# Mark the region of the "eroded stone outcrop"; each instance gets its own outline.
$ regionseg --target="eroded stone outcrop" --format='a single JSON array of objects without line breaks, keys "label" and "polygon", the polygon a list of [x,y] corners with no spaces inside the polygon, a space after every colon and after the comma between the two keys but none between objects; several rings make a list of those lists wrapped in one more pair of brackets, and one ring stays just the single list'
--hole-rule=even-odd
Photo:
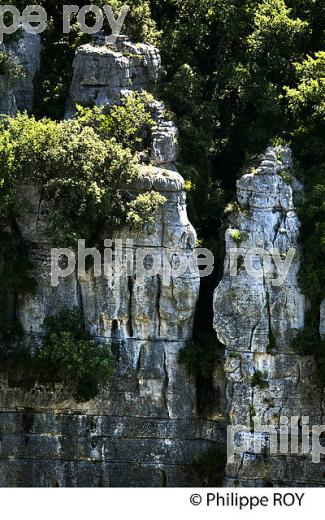
[{"label": "eroded stone outcrop", "polygon": [[19,111],[27,110],[29,113],[33,108],[34,82],[35,76],[40,67],[41,47],[41,40],[40,35],[26,32],[22,30],[17,39],[10,43],[4,44],[0,44],[0,51],[4,52],[15,59],[18,64],[22,66],[23,76],[15,81],[11,82],[10,78],[0,76],[0,114],[14,115]]},{"label": "eroded stone outcrop", "polygon": [[[298,331],[304,327],[305,299],[299,288],[297,277],[300,265],[300,253],[298,240],[300,227],[294,204],[299,197],[300,186],[292,174],[291,149],[279,147],[268,149],[257,168],[237,181],[237,194],[238,204],[230,216],[230,226],[226,233],[226,254],[223,278],[215,292],[214,303],[214,325],[219,339],[226,347],[225,368],[227,383],[227,411],[230,424],[242,431],[237,440],[240,446],[244,438],[249,438],[252,443],[258,436],[262,437],[262,453],[256,454],[251,446],[242,454],[235,455],[234,463],[228,463],[226,471],[226,484],[230,486],[295,485],[321,485],[324,463],[312,464],[310,456],[291,454],[280,454],[270,455],[267,451],[270,442],[267,434],[253,433],[253,420],[256,416],[263,425],[279,428],[280,417],[308,416],[311,424],[321,425],[323,420],[322,394],[315,381],[315,366],[313,358],[298,355],[293,344]],[[278,264],[290,256],[290,250],[296,252],[284,281],[279,280]],[[250,272],[247,254],[253,252]]]},{"label": "eroded stone outcrop", "polygon": [[119,36],[115,44],[106,44],[100,39],[95,39],[92,43],[81,46],[77,50],[73,66],[73,78],[66,110],[66,118],[71,117],[74,113],[76,104],[86,105],[92,103],[98,106],[107,106],[115,104],[129,92],[142,90],[151,91],[153,86],[159,81],[161,72],[161,62],[159,51],[151,45],[145,44],[134,44],[124,36]]},{"label": "eroded stone outcrop", "polygon": [[[142,177],[133,188],[140,192],[152,187],[165,196],[168,201],[156,216],[156,224],[147,226],[141,233],[127,228],[113,238],[120,241],[121,251],[125,264],[127,255],[136,261],[137,248],[153,249],[162,262],[173,262],[174,255],[186,257],[190,269],[180,277],[171,273],[138,279],[136,271],[131,277],[125,272],[113,272],[111,283],[106,277],[95,277],[93,271],[88,271],[85,276],[79,276],[75,273],[69,277],[61,280],[58,287],[52,287],[51,280],[50,245],[47,241],[45,232],[48,209],[37,192],[27,196],[29,210],[18,223],[23,237],[33,244],[32,257],[36,270],[35,276],[38,282],[36,294],[21,301],[19,308],[19,317],[25,331],[33,341],[42,337],[44,320],[46,316],[55,314],[61,306],[78,307],[82,309],[85,322],[91,333],[99,339],[119,340],[123,386],[127,386],[125,378],[133,379],[137,386],[131,385],[135,395],[123,396],[131,402],[139,396],[149,400],[162,416],[195,415],[195,388],[177,362],[179,351],[191,337],[194,313],[199,289],[199,279],[194,251],[196,234],[187,217],[183,180],[177,172],[153,167],[143,167]],[[112,408],[117,410],[119,397],[109,397]]]},{"label": "eroded stone outcrop", "polygon": [[[73,67],[73,77],[66,109],[66,118],[72,117],[76,110],[76,105],[86,105],[93,104],[104,107],[108,110],[110,106],[120,102],[132,92],[151,91],[158,82],[161,76],[161,62],[159,51],[150,44],[134,44],[125,36],[119,36],[115,45],[106,45],[99,36],[92,43],[84,45],[77,49]],[[165,167],[175,162],[177,155],[177,142],[178,130],[173,121],[167,119],[164,104],[153,99],[151,106],[152,117],[155,123],[151,130],[151,146],[147,160],[156,165]]]},{"label": "eroded stone outcrop", "polygon": [[[114,274],[111,288],[104,277],[96,278],[92,271],[79,279],[75,274],[61,281],[57,288],[51,286],[49,246],[44,238],[42,222],[42,203],[35,193],[30,213],[19,223],[23,236],[33,241],[33,259],[36,266],[37,294],[20,301],[19,318],[32,344],[42,339],[44,316],[56,313],[61,306],[80,307],[89,330],[99,339],[114,340],[114,351],[119,363],[114,378],[108,387],[102,388],[98,398],[88,403],[76,404],[65,391],[49,392],[42,388],[34,388],[30,392],[3,386],[0,399],[2,413],[1,476],[0,484],[8,485],[89,486],[172,486],[199,483],[191,473],[191,464],[197,454],[205,451],[221,441],[221,434],[212,422],[200,421],[197,414],[195,381],[178,361],[179,353],[191,336],[195,307],[198,295],[199,281],[193,249],[195,245],[195,233],[187,218],[183,181],[177,173],[160,169],[145,173],[137,188],[140,190],[152,185],[169,200],[157,215],[156,224],[137,234],[126,229],[116,237],[123,241],[123,255],[127,252],[126,239],[133,240],[132,248],[134,255],[138,247],[156,248],[161,256],[172,251],[189,257],[193,275],[163,279],[157,275],[141,281],[134,276]],[[16,408],[28,409],[28,413],[11,412]]]},{"label": "eroded stone outcrop", "polygon": [[[199,476],[192,472],[191,465],[197,455],[222,442],[222,433],[213,422],[198,419],[195,380],[179,362],[179,353],[192,336],[193,322],[200,282],[195,253],[196,234],[187,217],[184,181],[173,166],[176,156],[176,127],[164,118],[164,105],[155,101],[152,106],[157,125],[152,130],[151,161],[141,164],[141,177],[128,191],[139,193],[153,188],[168,200],[155,217],[155,224],[149,224],[139,231],[126,228],[110,238],[120,240],[123,255],[135,258],[139,248],[154,249],[160,259],[172,264],[181,258],[187,258],[189,270],[180,276],[172,272],[166,276],[156,275],[144,278],[113,271],[111,283],[104,276],[96,277],[91,269],[83,277],[75,273],[61,280],[57,288],[51,285],[50,245],[47,238],[47,223],[51,211],[36,187],[26,186],[22,188],[22,198],[26,197],[25,211],[17,222],[22,236],[32,244],[31,252],[37,282],[36,295],[21,298],[18,305],[19,320],[31,345],[40,343],[44,334],[43,323],[46,316],[56,314],[63,306],[80,308],[87,328],[99,340],[113,341],[118,368],[110,385],[102,388],[97,399],[87,403],[75,403],[63,387],[53,392],[37,386],[29,391],[19,388],[12,388],[3,380],[0,397],[1,419],[0,431],[1,435],[0,485],[71,486],[179,486],[201,483]],[[93,44],[81,47],[77,52],[67,114],[71,114],[75,103],[94,101],[98,105],[117,102],[122,90],[149,88],[160,76],[160,58],[157,50],[147,45],[134,45],[125,40],[118,40],[116,47]]]}]

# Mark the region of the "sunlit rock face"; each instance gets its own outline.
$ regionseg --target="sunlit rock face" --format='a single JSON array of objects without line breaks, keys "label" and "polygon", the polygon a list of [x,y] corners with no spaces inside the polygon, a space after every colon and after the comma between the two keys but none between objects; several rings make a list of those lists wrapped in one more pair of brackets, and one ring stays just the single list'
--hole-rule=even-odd
[{"label": "sunlit rock face", "polygon": [[[142,176],[127,190],[139,193],[152,189],[162,194],[167,200],[155,216],[155,222],[136,232],[126,227],[115,235],[103,238],[119,241],[122,257],[135,259],[143,248],[155,253],[159,263],[167,266],[167,271],[142,278],[135,270],[131,273],[120,272],[117,263],[109,280],[104,275],[96,276],[92,268],[82,275],[75,273],[59,280],[57,288],[52,286],[50,247],[47,235],[47,223],[51,216],[51,207],[45,203],[36,187],[24,186],[21,193],[25,210],[17,222],[21,234],[30,243],[37,284],[35,295],[20,299],[18,306],[19,318],[31,346],[41,344],[44,333],[43,323],[46,316],[56,314],[61,307],[80,307],[87,329],[99,340],[112,342],[117,362],[117,370],[111,383],[101,389],[98,398],[88,403],[75,403],[63,387],[53,392],[39,386],[29,391],[10,387],[5,380],[0,395],[1,422],[0,485],[65,486],[181,486],[202,484],[202,477],[194,470],[193,462],[197,456],[224,442],[224,432],[213,422],[200,419],[197,410],[196,381],[179,362],[179,352],[192,337],[194,319],[200,284],[195,252],[196,234],[188,219],[183,178],[176,172],[177,130],[174,123],[165,119],[165,109],[162,103],[153,100],[152,111],[155,120],[149,155],[140,166]],[[73,115],[75,103],[94,102],[99,106],[117,102],[131,90],[150,89],[160,76],[160,58],[157,50],[147,45],[135,45],[122,38],[115,47],[94,43],[77,49],[74,72],[67,108],[67,116]],[[185,261],[188,267],[181,275],[170,269]]]},{"label": "sunlit rock face", "polygon": [[[120,248],[124,264],[131,258],[134,263],[133,272],[119,271],[119,264],[114,262],[111,278],[95,275],[93,269],[80,276],[77,272],[59,281],[58,287],[52,287],[50,247],[46,237],[46,220],[50,212],[42,203],[41,195],[34,190],[24,190],[27,194],[26,207],[30,209],[18,222],[23,237],[33,244],[32,255],[36,267],[37,289],[36,294],[21,300],[19,308],[19,317],[25,331],[32,342],[41,339],[44,332],[43,323],[46,316],[55,314],[61,307],[79,307],[82,311],[86,325],[90,332],[100,340],[113,340],[118,342],[121,374],[121,382],[117,377],[117,385],[123,387],[123,399],[135,401],[139,398],[148,401],[149,408],[158,409],[163,416],[195,416],[196,411],[194,383],[178,363],[179,351],[192,336],[193,320],[200,284],[194,251],[196,239],[196,234],[187,217],[183,178],[176,172],[155,167],[143,167],[141,179],[133,186],[139,192],[152,188],[157,190],[166,197],[167,203],[158,211],[155,224],[147,225],[140,233],[127,228],[112,237]],[[144,256],[154,251],[157,265],[165,267],[149,277],[138,270],[141,261],[144,266]],[[189,268],[180,276],[171,269],[176,254]],[[115,411],[120,394],[109,397],[110,405]],[[132,384],[129,388],[126,380],[133,379]]]},{"label": "sunlit rock face", "polygon": [[19,111],[26,111],[31,112],[33,106],[34,88],[34,83],[35,76],[40,67],[41,47],[41,39],[39,34],[32,34],[22,30],[19,38],[12,42],[0,44],[0,51],[7,53],[17,61],[22,67],[24,76],[13,82],[9,79],[0,75],[0,114],[14,115]]},{"label": "sunlit rock face", "polygon": [[127,37],[121,36],[117,38],[116,44],[106,44],[100,40],[81,46],[77,50],[73,66],[73,78],[70,90],[70,94],[67,104],[66,117],[70,117],[74,113],[76,104],[86,105],[93,102],[98,106],[105,106],[117,103],[130,91],[151,91],[153,86],[159,81],[161,72],[161,62],[159,51],[151,45],[143,44],[135,44],[129,41]]},{"label": "sunlit rock face", "polygon": [[[76,110],[76,105],[93,105],[105,107],[108,111],[110,106],[120,102],[132,92],[151,92],[154,86],[159,82],[161,75],[161,60],[158,49],[149,44],[133,44],[125,35],[117,38],[116,44],[107,44],[98,36],[92,43],[84,45],[77,49],[76,55],[73,66],[73,77],[68,101],[66,107],[66,118],[72,117]],[[154,100],[151,105],[152,116],[155,123],[151,131],[151,144],[149,156],[147,160],[158,166],[168,167],[177,160],[177,144],[178,130],[173,121],[166,119],[166,110],[164,104],[158,101]]]},{"label": "sunlit rock face", "polygon": [[[0,470],[0,485],[96,486],[181,486],[200,483],[199,476],[192,473],[192,463],[196,456],[221,442],[221,433],[212,422],[200,420],[197,413],[195,380],[179,362],[179,352],[192,336],[193,319],[199,290],[199,279],[193,250],[197,236],[187,218],[183,179],[175,172],[157,168],[150,171],[143,170],[143,176],[137,185],[138,191],[152,185],[169,200],[157,215],[156,223],[137,233],[125,229],[115,238],[121,240],[123,255],[134,256],[139,248],[155,248],[159,259],[172,258],[174,251],[188,260],[189,272],[181,276],[154,276],[144,279],[114,272],[110,284],[104,276],[95,277],[92,270],[80,278],[75,274],[61,280],[58,287],[51,286],[49,246],[44,235],[46,212],[42,213],[42,203],[37,192],[31,198],[30,212],[19,223],[23,237],[33,241],[33,258],[36,268],[37,288],[36,295],[20,300],[19,313],[22,324],[31,344],[36,344],[42,339],[44,317],[55,313],[63,306],[81,308],[87,328],[100,340],[114,340],[114,352],[118,361],[116,373],[109,386],[102,388],[97,399],[87,403],[76,403],[62,390],[54,393],[38,387],[30,392],[4,387],[0,399],[3,421],[0,427],[2,436]],[[28,413],[13,412],[14,408],[29,409]],[[25,445],[24,438],[30,441]]]},{"label": "sunlit rock face", "polygon": [[[299,356],[295,348],[295,338],[304,325],[305,301],[298,284],[298,274],[300,266],[299,230],[300,226],[296,211],[296,203],[299,199],[301,187],[294,177],[290,148],[269,148],[254,169],[237,181],[237,205],[230,215],[230,226],[226,233],[226,253],[223,278],[215,292],[214,301],[214,325],[219,339],[226,347],[225,368],[227,383],[227,411],[230,424],[242,432],[238,445],[245,439],[253,440],[262,437],[262,453],[255,454],[251,444],[242,454],[236,454],[234,461],[226,466],[226,485],[233,486],[293,485],[322,485],[324,461],[317,465],[304,455],[265,454],[270,442],[266,434],[252,433],[254,417],[258,418],[262,425],[272,426],[279,430],[280,417],[308,416],[311,424],[322,424],[322,392],[318,389],[313,358]],[[288,260],[292,256],[289,270],[279,276],[279,263]],[[247,255],[253,251],[251,263]]]}]

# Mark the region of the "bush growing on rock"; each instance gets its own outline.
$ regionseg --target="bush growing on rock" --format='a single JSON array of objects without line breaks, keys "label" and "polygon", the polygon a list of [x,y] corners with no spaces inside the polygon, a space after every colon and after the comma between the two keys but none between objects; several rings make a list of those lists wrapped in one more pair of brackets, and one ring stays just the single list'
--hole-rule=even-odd
[{"label": "bush growing on rock", "polygon": [[269,385],[262,372],[258,370],[257,369],[254,373],[252,380],[251,385],[253,388],[256,387],[260,389],[261,390],[267,389]]},{"label": "bush growing on rock", "polygon": [[127,223],[133,227],[137,229],[141,229],[144,221],[148,223],[154,223],[157,212],[160,207],[166,203],[167,199],[159,193],[153,191],[143,194],[141,194],[128,205]]},{"label": "bush growing on rock", "polygon": [[36,185],[51,207],[51,220],[49,224],[49,234],[54,244],[60,247],[73,246],[78,238],[83,238],[96,245],[104,228],[112,230],[127,223],[134,224],[138,227],[149,221],[159,205],[164,202],[158,195],[144,194],[130,204],[131,197],[127,187],[138,178],[139,173],[136,149],[142,142],[142,133],[149,128],[152,121],[148,107],[149,97],[144,94],[135,94],[130,96],[119,106],[113,108],[109,114],[105,114],[99,109],[80,108],[78,116],[73,120],[58,122],[45,118],[38,120],[24,113],[1,122],[0,145],[0,164],[2,175],[2,183],[0,189],[0,213],[7,212],[7,217],[14,217],[21,212],[21,185]]},{"label": "bush growing on rock", "polygon": [[69,385],[74,384],[76,388],[76,396],[81,399],[86,400],[97,395],[99,385],[107,383],[113,374],[114,366],[114,360],[111,349],[108,343],[99,344],[85,330],[80,311],[76,309],[70,310],[65,308],[56,316],[46,318],[44,325],[46,332],[44,343],[38,352],[33,362],[36,377],[42,382],[62,382]]}]

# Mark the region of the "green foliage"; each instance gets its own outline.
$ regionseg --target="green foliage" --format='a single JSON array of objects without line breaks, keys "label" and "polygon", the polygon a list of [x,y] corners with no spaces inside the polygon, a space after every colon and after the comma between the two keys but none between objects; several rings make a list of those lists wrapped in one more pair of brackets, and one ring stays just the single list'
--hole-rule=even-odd
[{"label": "green foliage", "polygon": [[[324,30],[324,14],[321,0],[293,2],[289,0],[261,0],[252,2],[245,0],[206,0],[198,4],[195,0],[171,0],[167,2],[154,2],[154,12],[163,30],[162,47],[168,74],[164,94],[179,118],[181,153],[185,173],[191,172],[191,178],[197,187],[193,205],[201,207],[203,190],[209,191],[217,178],[222,179],[226,188],[234,189],[234,178],[248,155],[262,151],[270,140],[276,136],[286,141],[290,138],[290,132],[295,128],[305,127],[304,123],[297,125],[287,113],[289,99],[284,88],[295,88],[299,71],[294,64],[303,62],[308,52],[320,51]],[[205,239],[211,232],[210,226],[197,225],[195,212],[195,226],[202,230]]]},{"label": "green foliage", "polygon": [[308,297],[312,303],[313,309],[317,314],[320,302],[325,298],[325,268],[324,264],[325,244],[325,204],[324,200],[325,190],[325,163],[320,166],[306,171],[306,191],[304,203],[301,209],[300,214],[303,224],[302,235],[304,246],[304,262],[300,274],[300,284],[304,292]]},{"label": "green foliage", "polygon": [[50,231],[54,244],[73,245],[79,236],[91,240],[110,213],[112,225],[119,225],[124,208],[121,187],[126,185],[137,177],[136,163],[129,150],[116,143],[115,139],[102,140],[95,130],[89,127],[83,127],[77,120],[58,123],[44,119],[38,121],[24,114],[8,120],[0,138],[1,161],[2,171],[9,187],[18,199],[19,186],[33,184],[38,186],[45,196],[53,205],[53,217],[50,224]]},{"label": "green foliage", "polygon": [[243,240],[243,235],[241,231],[237,229],[232,229],[230,233],[232,238],[237,245],[239,246]]},{"label": "green foliage", "polygon": [[317,306],[325,296],[324,288],[325,284],[324,254],[325,248],[325,209],[324,205],[325,181],[325,52],[321,51],[312,56],[308,56],[302,63],[296,63],[295,68],[298,78],[297,85],[293,88],[286,88],[286,96],[288,100],[288,109],[290,116],[295,121],[295,128],[293,132],[293,141],[296,153],[300,157],[304,171],[303,178],[305,189],[304,203],[300,213],[302,221],[302,233],[305,261],[302,268],[300,277],[303,290],[317,310]]},{"label": "green foliage", "polygon": [[22,66],[11,56],[7,52],[0,51],[0,76],[4,76],[7,82],[12,83],[19,78],[24,76],[24,70]]},{"label": "green foliage", "polygon": [[115,361],[109,343],[98,344],[85,329],[79,309],[70,310],[64,307],[57,316],[52,316],[45,319],[44,326],[46,334],[42,345],[33,354],[28,346],[24,343],[23,332],[18,322],[8,319],[1,318],[0,349],[0,358],[2,369],[6,371],[13,386],[21,386],[32,389],[38,382],[48,387],[57,383],[64,384],[80,402],[94,398],[98,393],[100,385],[108,384],[113,374],[115,367]]},{"label": "green foliage", "polygon": [[294,59],[299,57],[301,51],[304,38],[308,35],[308,23],[295,16],[285,0],[265,0],[258,3],[256,7],[253,11],[253,30],[247,39],[248,45],[248,53],[252,61],[262,66],[264,70],[267,66],[269,77],[278,77],[281,73],[287,75]]},{"label": "green foliage", "polygon": [[74,120],[58,122],[47,119],[38,120],[25,114],[21,114],[2,123],[2,131],[0,135],[0,164],[2,175],[2,189],[0,188],[0,213],[11,213],[18,216],[23,209],[16,202],[21,199],[21,186],[34,184],[38,187],[49,204],[51,211],[51,220],[49,224],[49,233],[55,246],[73,246],[80,237],[96,245],[103,229],[108,227],[112,230],[125,223],[139,225],[147,220],[152,222],[152,215],[165,200],[158,194],[144,194],[132,202],[127,190],[128,185],[138,178],[139,172],[135,150],[144,146],[142,136],[153,122],[147,108],[151,98],[144,93],[131,95],[119,107],[114,107],[108,115],[99,109],[79,108],[79,113]]},{"label": "green foliage", "polygon": [[325,162],[325,145],[324,141],[325,133],[325,52],[321,51],[312,56],[308,56],[305,60],[300,63],[295,63],[294,66],[297,78],[297,82],[294,88],[285,87],[285,94],[288,105],[288,113],[294,124],[293,133],[293,142],[297,154],[303,162],[303,165],[308,167],[316,163],[320,163]]},{"label": "green foliage", "polygon": [[153,100],[152,96],[144,91],[140,93],[132,92],[122,101],[120,105],[114,105],[107,114],[102,108],[90,108],[78,106],[77,118],[82,125],[94,127],[102,139],[115,138],[118,143],[125,147],[129,148],[133,151],[138,151],[145,147],[147,143],[151,128],[154,124],[150,110],[150,104]]},{"label": "green foliage", "polygon": [[293,183],[294,179],[294,173],[290,171],[286,170],[279,172],[279,174],[284,182],[289,185]]},{"label": "green foliage", "polygon": [[262,390],[266,389],[269,385],[267,381],[266,381],[262,372],[258,370],[256,370],[252,378],[251,384],[252,388],[257,387]]},{"label": "green foliage", "polygon": [[240,352],[234,351],[230,351],[229,353],[229,357],[233,359],[237,359],[241,358],[241,356]]},{"label": "green foliage", "polygon": [[124,35],[125,33],[136,42],[142,42],[159,45],[160,33],[157,29],[156,23],[153,19],[151,13],[151,2],[147,0],[129,0],[126,2],[123,0],[103,0],[100,2],[94,1],[95,4],[99,3],[100,4],[108,3],[117,14],[119,10],[125,4],[130,7],[128,14],[125,20],[125,25],[122,30]]},{"label": "green foliage", "polygon": [[289,141],[284,139],[284,138],[277,136],[276,136],[271,139],[270,140],[270,146],[277,147],[284,147],[290,145]]},{"label": "green foliage", "polygon": [[132,227],[136,229],[140,229],[146,223],[154,223],[156,218],[158,209],[167,202],[167,198],[163,196],[159,193],[153,191],[138,195],[133,201],[128,204],[128,212],[127,216],[126,221]]},{"label": "green foliage", "polygon": [[46,318],[44,325],[46,332],[44,343],[37,353],[34,362],[39,380],[43,382],[61,382],[67,384],[75,383],[78,398],[85,400],[89,399],[98,394],[98,385],[107,383],[113,374],[114,362],[110,346],[106,343],[98,344],[85,330],[79,309],[71,310],[65,308],[56,316]]}]

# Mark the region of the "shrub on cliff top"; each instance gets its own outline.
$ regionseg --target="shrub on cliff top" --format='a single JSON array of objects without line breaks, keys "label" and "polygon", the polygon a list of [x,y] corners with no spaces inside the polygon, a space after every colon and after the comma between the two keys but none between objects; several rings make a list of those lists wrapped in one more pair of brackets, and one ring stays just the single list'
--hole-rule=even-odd
[{"label": "shrub on cliff top", "polygon": [[[128,222],[132,224],[134,219],[128,217],[129,204],[133,199],[127,187],[140,176],[137,162],[136,149],[141,140],[141,134],[151,121],[143,96],[136,93],[106,115],[98,109],[81,109],[74,120],[58,122],[47,119],[38,120],[25,114],[12,117],[1,123],[0,142],[0,168],[2,176],[2,187],[0,184],[0,213],[6,211],[15,215],[22,213],[22,186],[34,184],[38,187],[44,198],[48,200],[51,217],[49,224],[49,234],[54,244],[60,247],[73,246],[78,238],[82,238],[96,246],[104,228],[112,230]],[[163,200],[156,197],[155,204],[147,204],[145,211],[138,212],[137,226],[145,223]],[[135,204],[137,208],[144,201],[141,197]],[[135,208],[131,207],[132,216]],[[8,199],[11,203],[8,207]]]}]

